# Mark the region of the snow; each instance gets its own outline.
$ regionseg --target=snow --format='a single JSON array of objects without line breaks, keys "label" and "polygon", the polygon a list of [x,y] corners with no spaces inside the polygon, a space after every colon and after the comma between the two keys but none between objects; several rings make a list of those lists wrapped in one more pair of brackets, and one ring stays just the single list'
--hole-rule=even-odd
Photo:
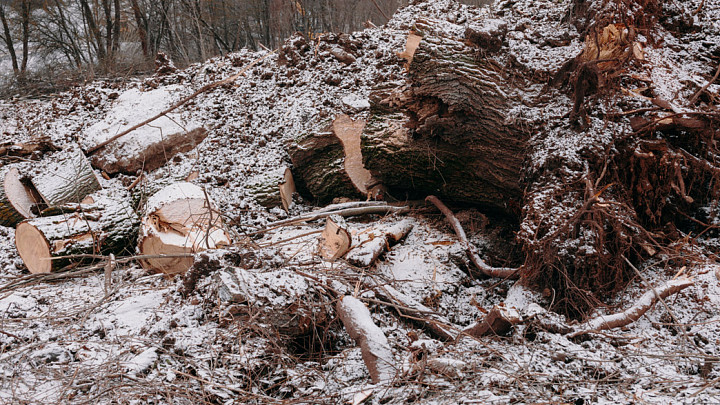
[{"label": "snow", "polygon": [[[319,221],[240,239],[240,246],[207,255],[219,265],[200,279],[194,292],[183,294],[183,280],[149,275],[132,262],[114,271],[108,292],[103,273],[48,282],[38,280],[6,290],[4,286],[27,275],[15,251],[13,229],[0,228],[0,399],[9,403],[112,402],[167,403],[169,394],[186,403],[179,393],[198,392],[208,401],[269,403],[274,401],[340,403],[367,389],[370,380],[360,349],[337,321],[322,325],[324,352],[306,353],[301,342],[277,335],[276,330],[248,314],[238,315],[233,294],[270,306],[286,308],[298,300],[330,307],[306,289],[317,283],[298,274],[308,273],[342,295],[360,292],[352,307],[363,312],[361,324],[397,354],[406,372],[396,384],[378,385],[368,403],[484,403],[570,402],[599,403],[711,403],[720,401],[718,355],[720,336],[720,292],[714,255],[720,248],[716,236],[699,237],[692,247],[708,253],[705,263],[694,263],[686,270],[697,283],[666,301],[691,341],[680,333],[661,304],[627,327],[578,340],[536,328],[531,323],[516,326],[510,337],[441,342],[384,304],[374,290],[359,285],[369,277],[423,311],[442,315],[451,326],[468,328],[499,302],[521,310],[524,318],[541,315],[554,294],[529,294],[505,281],[472,279],[466,272],[469,265],[465,252],[439,216],[413,214],[413,231],[368,269],[321,261],[316,255]],[[506,1],[488,9],[474,9],[445,0],[414,4],[400,11],[386,29],[373,29],[350,35],[365,45],[349,67],[329,55],[334,44],[319,43],[315,69],[280,68],[272,55],[231,86],[217,88],[170,115],[184,127],[196,123],[214,129],[196,150],[184,154],[148,176],[157,182],[197,169],[201,176],[192,183],[204,189],[233,223],[232,233],[242,236],[262,229],[269,223],[311,210],[309,201],[297,201],[294,211],[268,210],[256,203],[249,186],[288,167],[284,146],[342,112],[367,119],[369,94],[380,77],[403,81],[403,65],[388,63],[404,45],[406,33],[422,18],[423,29],[449,32],[463,39],[466,26],[479,17],[510,18],[506,40],[510,55],[498,56],[500,63],[517,63],[548,79],[556,66],[580,53],[582,39],[576,28],[563,23],[564,12],[552,1]],[[227,77],[263,54],[243,50],[162,78],[150,77],[124,83],[97,82],[42,101],[13,101],[0,103],[0,140],[24,141],[37,133],[49,134],[60,147],[80,140],[85,146],[118,133],[216,79]],[[552,188],[528,190],[529,206],[550,218],[571,216],[577,209],[574,196],[561,193],[558,201],[547,199],[584,174],[587,151],[610,149],[621,125],[591,115],[585,136],[561,127],[538,131],[550,118],[566,116],[573,101],[565,94],[552,94],[553,102],[545,107],[519,107],[505,119],[526,121],[535,137],[527,175],[542,176],[544,168],[563,162],[571,169]],[[656,94],[680,105],[693,91],[683,81],[703,85],[711,69],[684,62],[683,55],[703,40],[681,43],[667,35],[668,47],[646,47],[648,73],[658,86]],[[667,257],[653,259],[641,270],[654,286],[673,277],[677,270]],[[623,310],[646,291],[642,282],[634,282],[608,302],[603,314]],[[391,216],[381,221],[347,221],[360,243],[372,233],[403,221]],[[493,256],[496,223],[468,234],[484,258]],[[176,122],[163,120],[127,138],[139,142],[178,129]],[[718,31],[718,1],[709,1],[697,19]],[[542,221],[525,221],[518,232],[531,235],[558,229],[541,229]],[[102,182],[106,189],[126,187],[135,179],[130,175]],[[553,32],[537,31],[544,21],[558,28]],[[165,202],[179,195],[177,190],[156,197]],[[427,354],[428,365],[413,357],[417,350]],[[338,86],[317,79],[340,77]],[[589,249],[592,245],[575,244],[564,249]],[[395,365],[395,354],[382,352]],[[712,32],[705,42],[718,42]]]}]

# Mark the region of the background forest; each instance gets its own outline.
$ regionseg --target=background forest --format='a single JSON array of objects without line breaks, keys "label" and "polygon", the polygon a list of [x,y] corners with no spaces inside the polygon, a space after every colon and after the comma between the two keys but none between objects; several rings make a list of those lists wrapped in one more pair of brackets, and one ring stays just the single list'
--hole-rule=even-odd
[{"label": "background forest", "polygon": [[[311,38],[326,32],[350,32],[362,28],[363,24],[384,24],[399,6],[405,5],[410,0],[1,0],[0,8],[0,95],[26,94],[41,91],[54,91],[80,81],[89,80],[97,76],[124,76],[143,72],[153,67],[153,60],[158,52],[165,52],[179,67],[244,48],[255,50],[265,47],[273,49],[294,32],[301,32]],[[465,0],[464,4],[485,5],[489,0]]]}]

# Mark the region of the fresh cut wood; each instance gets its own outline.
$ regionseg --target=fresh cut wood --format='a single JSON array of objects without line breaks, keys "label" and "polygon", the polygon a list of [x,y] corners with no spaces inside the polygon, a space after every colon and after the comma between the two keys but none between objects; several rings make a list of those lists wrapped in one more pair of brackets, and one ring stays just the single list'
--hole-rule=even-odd
[{"label": "fresh cut wood", "polygon": [[15,243],[20,256],[31,273],[49,273],[71,264],[83,261],[84,257],[72,257],[80,255],[94,255],[120,254],[129,249],[137,233],[138,218],[129,203],[130,199],[128,193],[117,190],[104,190],[91,195],[94,203],[90,205],[78,205],[75,211],[53,216],[28,219],[18,224],[15,233]]},{"label": "fresh cut wood", "polygon": [[148,199],[146,214],[142,217],[138,247],[140,254],[153,256],[158,255],[179,255],[176,257],[142,259],[141,263],[144,268],[169,274],[185,273],[194,263],[193,257],[183,255],[230,245],[232,240],[224,228],[222,218],[205,191],[198,186],[187,182],[179,182],[164,188]]},{"label": "fresh cut wood", "polygon": [[0,225],[5,226],[13,227],[18,223],[25,219],[35,217],[31,210],[32,206],[41,202],[41,198],[31,185],[25,184],[21,181],[21,174],[17,167],[13,166],[6,166],[0,172],[0,181],[2,182],[0,188]]}]

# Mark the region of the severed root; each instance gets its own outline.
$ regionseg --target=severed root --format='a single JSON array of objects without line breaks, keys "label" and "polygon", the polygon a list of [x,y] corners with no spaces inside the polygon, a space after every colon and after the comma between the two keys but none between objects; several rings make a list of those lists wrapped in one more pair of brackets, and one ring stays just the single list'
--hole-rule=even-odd
[{"label": "severed root", "polygon": [[346,329],[349,334],[361,348],[362,356],[371,376],[373,383],[391,380],[395,375],[395,367],[393,363],[393,354],[386,337],[380,328],[375,325],[367,308],[360,300],[351,296],[346,296],[337,302],[336,310]]},{"label": "severed root", "polygon": [[516,309],[501,304],[493,307],[484,319],[483,321],[479,322],[472,327],[465,330],[464,333],[473,336],[477,337],[494,334],[497,335],[505,335],[511,330],[512,326],[521,322],[522,322],[522,318]]},{"label": "severed root", "polygon": [[459,221],[448,207],[443,204],[437,197],[431,195],[425,198],[437,207],[445,216],[450,223],[461,242],[465,247],[468,253],[469,258],[482,273],[488,276],[509,279],[515,279],[519,278],[519,268],[502,268],[492,267],[488,265],[480,258],[474,245],[470,244],[464,231]]},{"label": "severed root", "polygon": [[574,337],[586,334],[629,325],[638,319],[650,309],[659,301],[679,292],[695,283],[691,278],[683,278],[669,281],[664,285],[646,292],[636,303],[626,310],[622,312],[610,315],[602,315],[592,319],[580,325],[575,332],[571,333],[568,337]]}]

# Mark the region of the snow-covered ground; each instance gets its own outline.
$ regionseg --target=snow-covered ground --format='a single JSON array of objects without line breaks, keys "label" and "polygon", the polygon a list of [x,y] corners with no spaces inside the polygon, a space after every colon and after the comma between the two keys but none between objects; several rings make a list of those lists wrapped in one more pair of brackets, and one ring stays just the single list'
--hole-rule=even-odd
[{"label": "snow-covered ground", "polygon": [[[512,281],[476,280],[467,275],[469,264],[462,247],[438,213],[427,211],[397,217],[347,220],[356,243],[382,223],[394,223],[409,217],[414,229],[369,269],[321,261],[317,254],[322,221],[274,230],[248,240],[244,235],[265,227],[268,223],[313,209],[309,201],[297,203],[289,215],[279,208],[267,209],[256,203],[251,187],[288,164],[285,145],[340,113],[366,118],[368,93],[379,79],[402,82],[404,70],[394,54],[403,48],[407,31],[422,16],[449,24],[462,36],[464,23],[491,13],[440,0],[402,9],[385,29],[367,29],[348,38],[361,44],[356,60],[349,67],[332,57],[338,37],[308,47],[309,68],[279,67],[275,54],[267,58],[234,83],[203,94],[177,112],[186,120],[203,124],[212,131],[202,144],[149,175],[153,180],[200,172],[195,182],[205,188],[230,220],[236,247],[199,256],[209,271],[188,294],[183,277],[170,278],[148,273],[133,263],[118,267],[108,280],[101,270],[55,280],[29,277],[15,250],[13,229],[0,227],[0,403],[345,403],[371,392],[370,403],[482,404],[491,403],[720,403],[720,267],[713,260],[720,244],[716,239],[699,240],[695,246],[708,258],[684,270],[696,283],[625,328],[577,338],[547,331],[529,321],[515,327],[509,336],[440,341],[384,302],[385,298],[359,281],[369,278],[393,288],[412,301],[425,306],[457,328],[470,327],[492,307],[506,300]],[[309,274],[308,284],[320,283],[342,293],[357,294],[369,307],[374,321],[388,338],[397,372],[395,379],[372,385],[360,351],[337,319],[320,320],[310,335],[282,338],[264,321],[262,309],[223,302],[219,272],[235,267],[254,273]],[[124,83],[98,82],[58,95],[49,101],[0,102],[0,141],[22,141],[45,134],[60,146],[86,139],[100,125],[127,125],[106,113],[129,98],[150,103],[159,93],[175,102],[204,85],[231,75],[265,54],[244,51],[192,66],[175,74]],[[578,52],[580,39],[572,27],[561,28],[573,40],[542,63],[542,47],[532,30],[513,40],[517,62],[542,71]],[[513,243],[497,236],[509,225],[491,217],[486,227],[476,211],[464,212],[463,223],[483,256],[505,255],[509,259]],[[518,13],[559,22],[564,14],[553,1],[518,2]],[[648,289],[639,279],[612,299],[605,313],[625,308]],[[659,259],[640,269],[653,286],[673,277],[678,269]],[[575,155],[559,136],[542,153]],[[136,177],[123,175],[102,182],[104,187],[127,187]],[[319,287],[315,293],[325,312],[333,314],[331,298]],[[138,105],[137,121],[149,116],[150,106]],[[553,293],[532,297],[539,304],[548,305]],[[650,52],[648,57],[669,60],[668,56]],[[291,280],[280,277],[275,288]],[[516,22],[532,27],[530,20]],[[583,149],[580,140],[571,147]]]}]

